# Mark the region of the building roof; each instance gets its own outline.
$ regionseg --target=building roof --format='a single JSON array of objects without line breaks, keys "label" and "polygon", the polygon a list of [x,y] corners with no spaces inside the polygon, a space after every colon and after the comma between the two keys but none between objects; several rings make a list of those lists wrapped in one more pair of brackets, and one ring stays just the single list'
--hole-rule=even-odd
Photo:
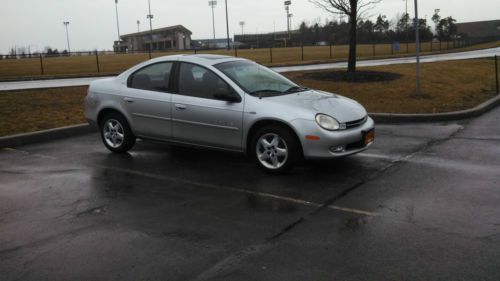
[{"label": "building roof", "polygon": [[[227,38],[217,38],[215,39],[194,39],[191,41],[195,42],[212,43],[227,43]],[[230,42],[231,42],[234,40],[231,38],[229,38]]]},{"label": "building roof", "polygon": [[[192,33],[190,30],[186,28],[182,25],[174,25],[176,26],[172,26],[154,29],[152,31],[154,33],[166,31],[172,31],[179,30],[189,34],[190,36]],[[120,38],[132,37],[146,35],[150,34],[151,31],[148,30],[146,31],[145,31],[121,35]]]}]

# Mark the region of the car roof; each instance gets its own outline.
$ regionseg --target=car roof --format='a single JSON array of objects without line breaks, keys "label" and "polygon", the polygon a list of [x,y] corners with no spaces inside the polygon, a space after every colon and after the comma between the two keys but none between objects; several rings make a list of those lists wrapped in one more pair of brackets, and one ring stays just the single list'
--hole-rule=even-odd
[{"label": "car roof", "polygon": [[209,66],[221,63],[232,61],[241,60],[246,60],[244,59],[230,56],[210,54],[184,54],[182,55],[175,55],[159,57],[152,60],[152,61],[157,62],[173,60],[196,63],[202,65]]}]

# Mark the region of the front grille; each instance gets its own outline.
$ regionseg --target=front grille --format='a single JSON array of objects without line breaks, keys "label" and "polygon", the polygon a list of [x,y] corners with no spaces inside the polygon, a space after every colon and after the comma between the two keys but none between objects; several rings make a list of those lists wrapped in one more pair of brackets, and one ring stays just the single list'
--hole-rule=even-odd
[{"label": "front grille", "polygon": [[361,119],[348,122],[346,122],[346,129],[348,129],[358,127],[362,125],[367,121],[368,117],[369,116],[365,116],[365,117]]}]

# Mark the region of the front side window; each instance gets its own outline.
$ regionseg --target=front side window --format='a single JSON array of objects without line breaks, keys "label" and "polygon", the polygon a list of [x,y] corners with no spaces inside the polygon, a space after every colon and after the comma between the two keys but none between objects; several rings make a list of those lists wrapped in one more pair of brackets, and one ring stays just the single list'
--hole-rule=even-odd
[{"label": "front side window", "polygon": [[132,74],[129,80],[128,86],[131,88],[154,91],[165,92],[170,92],[170,74],[172,69],[173,63],[171,62],[162,62],[147,66]]},{"label": "front side window", "polygon": [[215,67],[225,74],[249,94],[256,95],[264,95],[269,96],[285,94],[302,91],[306,89],[306,88],[301,87],[279,74],[271,70],[256,63],[242,60],[238,60],[215,65]]},{"label": "front side window", "polygon": [[179,94],[189,96],[210,99],[224,99],[224,97],[232,96],[237,98],[236,94],[232,90],[230,86],[213,72],[203,67],[188,63],[181,63],[179,74]]}]

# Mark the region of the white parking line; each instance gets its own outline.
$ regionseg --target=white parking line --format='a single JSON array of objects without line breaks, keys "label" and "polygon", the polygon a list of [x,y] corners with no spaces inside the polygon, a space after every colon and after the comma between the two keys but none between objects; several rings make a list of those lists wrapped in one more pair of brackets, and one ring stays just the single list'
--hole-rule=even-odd
[{"label": "white parking line", "polygon": [[[104,166],[97,166],[101,168],[123,173],[136,175],[159,180],[164,180],[177,182],[207,188],[249,194],[265,198],[269,198],[289,202],[300,205],[318,208],[323,206],[323,204],[290,197],[268,193],[219,185],[203,183],[185,179],[144,172],[128,169]],[[326,208],[333,210],[356,214],[366,216],[378,216],[377,213],[364,210],[333,205],[330,205]],[[50,156],[38,154],[34,154],[26,151],[10,148],[2,148],[2,151],[22,153],[22,154],[32,156],[51,159],[54,160],[58,158]],[[359,153],[358,156],[364,157],[384,159],[391,161],[397,160],[397,158],[384,155],[365,153]]]},{"label": "white parking line", "polygon": [[369,158],[374,158],[386,160],[391,161],[396,161],[400,159],[400,158],[387,155],[370,153],[364,152],[354,155],[357,156]]},{"label": "white parking line", "polygon": [[[123,173],[136,175],[154,179],[172,181],[185,184],[193,185],[205,188],[241,193],[249,194],[265,198],[269,198],[289,202],[296,204],[318,208],[323,206],[323,204],[285,196],[276,195],[274,194],[237,188],[226,186],[210,184],[179,178],[167,176],[127,169],[114,167],[102,166],[97,166],[97,167]],[[327,207],[329,209],[361,215],[368,216],[378,216],[378,213],[355,209],[331,205]]]},{"label": "white parking line", "polygon": [[25,151],[11,148],[5,147],[7,148],[3,148],[0,150],[7,152],[14,152],[21,153],[25,155],[33,156],[37,157],[50,159],[52,160],[56,160],[57,158],[50,156],[39,154],[35,154]]}]

